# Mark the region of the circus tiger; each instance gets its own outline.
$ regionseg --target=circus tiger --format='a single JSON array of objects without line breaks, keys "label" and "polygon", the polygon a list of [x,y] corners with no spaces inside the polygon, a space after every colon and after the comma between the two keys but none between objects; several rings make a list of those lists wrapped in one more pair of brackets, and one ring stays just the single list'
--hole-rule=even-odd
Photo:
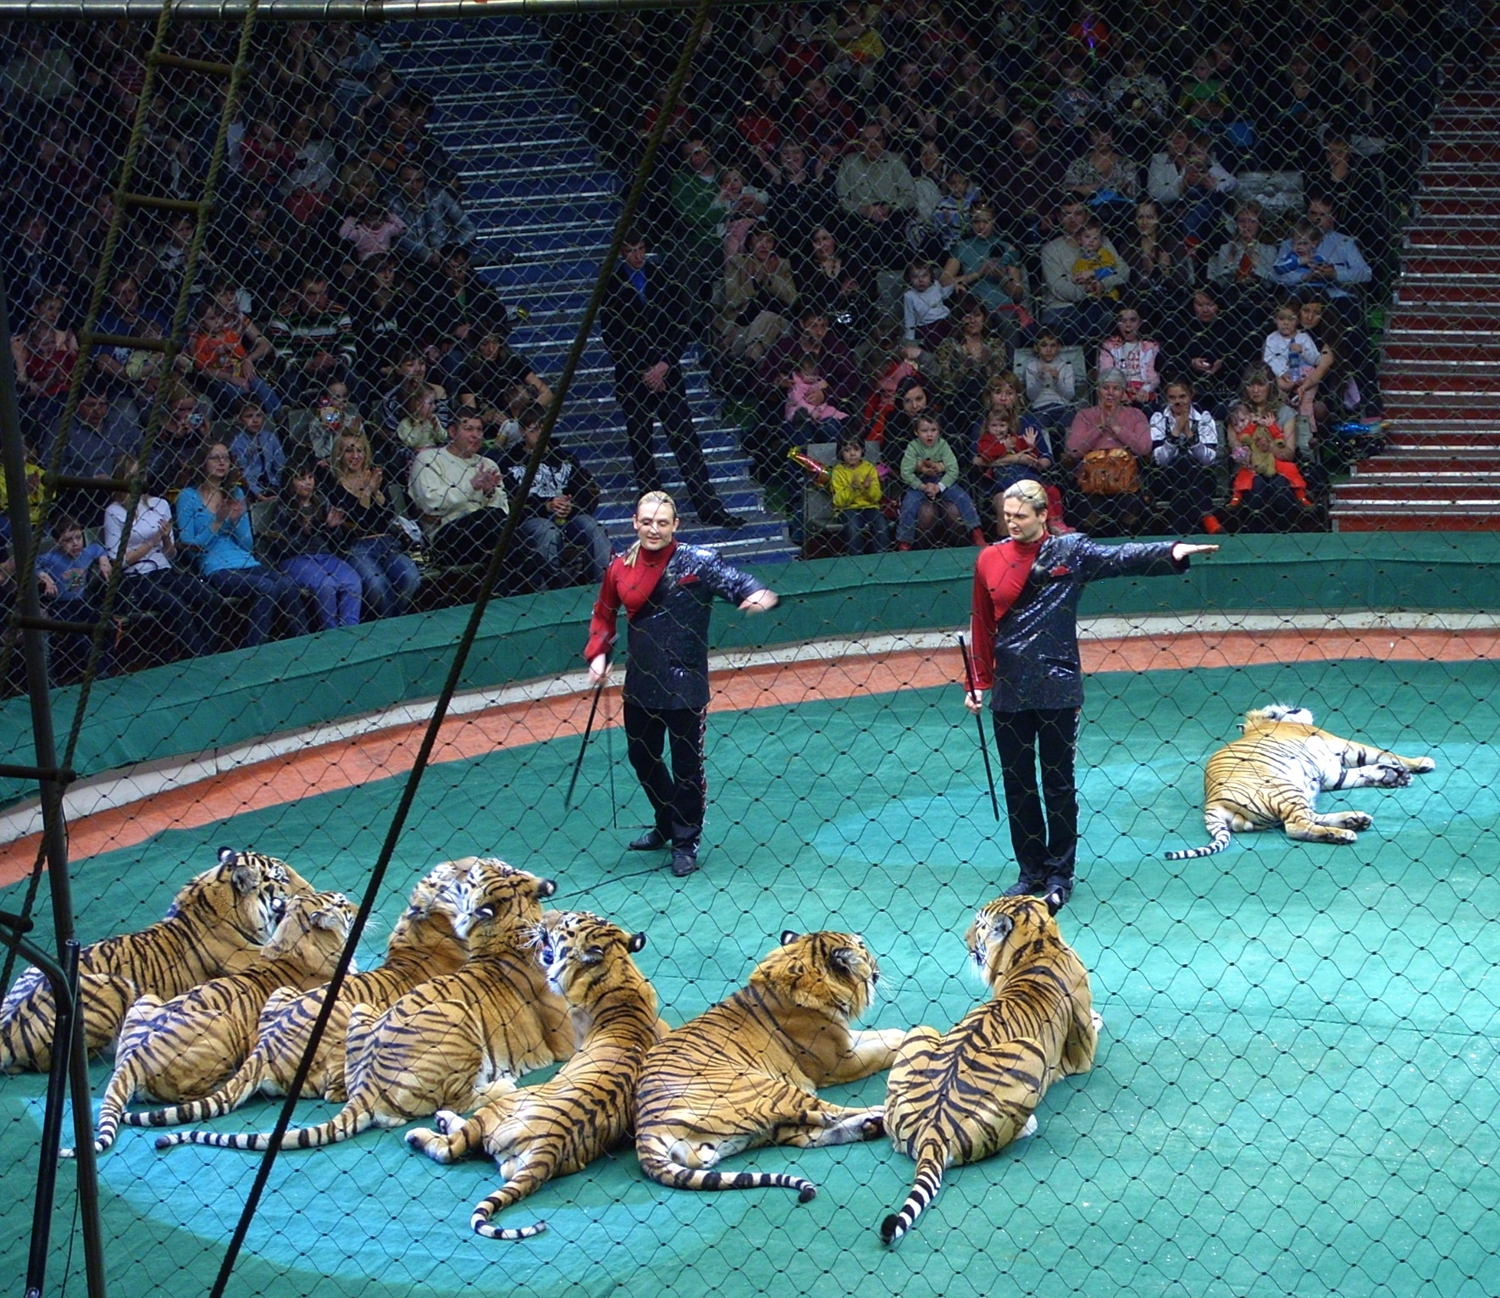
[{"label": "circus tiger", "polygon": [[[467,943],[456,932],[477,893],[483,893],[487,867],[499,864],[490,858],[469,857],[438,864],[414,886],[407,906],[388,939],[385,961],[379,968],[345,977],[301,1092],[342,1103],[349,1098],[345,1078],[345,1043],[352,1008],[359,1003],[379,1014],[405,994],[436,977],[458,970],[467,958]],[[286,1095],[310,1042],[312,1030],[326,1000],[326,986],[302,993],[279,988],[266,1003],[257,1026],[255,1044],[234,1076],[206,1097],[162,1109],[127,1113],[123,1121],[133,1126],[170,1126],[202,1122],[237,1109],[256,1096]]]},{"label": "circus tiger", "polygon": [[1167,860],[1195,859],[1222,852],[1229,846],[1232,832],[1247,832],[1282,825],[1289,839],[1351,845],[1374,822],[1369,814],[1353,811],[1319,814],[1314,809],[1319,791],[1371,787],[1405,787],[1413,774],[1429,773],[1436,767],[1432,757],[1411,758],[1339,737],[1315,727],[1308,709],[1275,705],[1245,714],[1241,737],[1212,754],[1205,769],[1205,824],[1212,840],[1202,847],[1165,853]]},{"label": "circus tiger", "polygon": [[878,963],[861,938],[844,932],[786,933],[780,946],[756,965],[747,986],[671,1034],[648,1054],[637,1092],[637,1152],[643,1173],[664,1185],[701,1191],[783,1186],[797,1191],[801,1203],[816,1196],[815,1184],[797,1175],[750,1172],[727,1174],[715,1170],[723,1158],[770,1143],[814,1148],[876,1138],[884,1132],[882,1107],[841,1107],[818,1099],[817,1086],[856,1081],[888,1068],[906,1034],[903,1029],[852,1031],[849,1024],[869,1009],[879,977]]},{"label": "circus tiger", "polygon": [[550,1178],[573,1174],[625,1141],[631,1129],[636,1082],[648,1050],[667,1033],[657,1016],[657,994],[630,958],[645,946],[645,934],[630,934],[612,923],[588,912],[549,913],[537,934],[538,957],[550,987],[567,1001],[578,1049],[552,1080],[534,1088],[520,1088],[481,1108],[468,1122],[455,1112],[439,1111],[435,1130],[420,1128],[406,1134],[407,1144],[439,1162],[450,1164],[477,1147],[494,1158],[506,1182],[477,1205],[470,1220],[473,1230],[483,1236],[515,1241],[543,1232],[545,1222],[505,1230],[493,1224],[494,1215],[540,1189]]},{"label": "circus tiger", "polygon": [[[219,848],[217,865],[191,879],[177,894],[164,919],[139,932],[119,935],[88,945],[80,952],[80,987],[86,1048],[92,1054],[113,1048],[128,1008],[143,994],[169,999],[214,976],[246,969],[277,927],[290,897],[312,895],[313,887],[284,861],[252,851],[241,851]],[[49,1068],[57,1015],[51,988],[39,968],[24,969],[0,1005],[0,1070],[11,1072]]]},{"label": "circus tiger", "polygon": [[273,991],[289,986],[301,990],[328,982],[348,941],[357,908],[342,893],[331,892],[291,898],[280,923],[252,966],[242,973],[221,975],[167,1001],[151,995],[141,997],[127,1013],[121,1029],[114,1070],[103,1095],[96,1127],[95,1150],[102,1153],[114,1143],[125,1107],[138,1096],[175,1101],[209,1092],[238,1067],[251,1047],[259,1012]]},{"label": "circus tiger", "polygon": [[947,1167],[977,1162],[1037,1128],[1034,1112],[1051,1084],[1061,1077],[1091,1070],[1100,1020],[1093,1012],[1087,970],[1060,935],[1052,907],[1043,898],[1002,896],[980,909],[964,936],[972,967],[993,993],[990,1000],[972,1010],[944,1036],[928,1026],[914,1029],[891,1066],[884,1115],[895,1148],[916,1162],[914,1185],[901,1209],[885,1218],[880,1231],[884,1243],[894,1245],[938,1195]]},{"label": "circus tiger", "polygon": [[[391,1128],[442,1109],[468,1110],[484,1105],[513,1089],[518,1076],[572,1055],[573,1037],[565,1001],[549,989],[529,943],[543,916],[541,901],[555,893],[555,883],[498,862],[490,862],[485,885],[487,901],[464,916],[459,933],[469,944],[469,958],[464,967],[414,988],[381,1015],[363,1004],[352,1007],[346,1043],[347,1104],[338,1114],[317,1126],[286,1131],[282,1149],[306,1149],[337,1143],[373,1127]],[[269,1134],[236,1134],[194,1130],[157,1136],[159,1150],[186,1143],[244,1150],[265,1150],[270,1142]]]}]

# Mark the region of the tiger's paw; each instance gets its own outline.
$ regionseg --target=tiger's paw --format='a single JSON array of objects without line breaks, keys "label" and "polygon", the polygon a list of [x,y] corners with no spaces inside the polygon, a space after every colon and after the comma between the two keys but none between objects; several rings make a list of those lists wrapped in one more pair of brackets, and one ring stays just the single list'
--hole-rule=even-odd
[{"label": "tiger's paw", "polygon": [[1092,1025],[1096,1033],[1101,1032],[1104,1028],[1105,1024],[1101,1015],[1095,1010],[1091,1010],[1091,1017]]},{"label": "tiger's paw", "polygon": [[454,1111],[448,1110],[439,1110],[434,1115],[433,1121],[437,1131],[441,1134],[446,1136],[452,1134],[454,1130],[463,1125],[464,1119],[462,1115]]},{"label": "tiger's paw", "polygon": [[1038,1119],[1034,1113],[1027,1118],[1025,1123],[1017,1134],[1015,1139],[1024,1139],[1035,1135],[1039,1128]]},{"label": "tiger's paw", "polygon": [[1380,770],[1379,787],[1394,788],[1406,787],[1410,785],[1412,778],[1411,772],[1402,767],[1381,766]]},{"label": "tiger's paw", "polygon": [[862,1139],[867,1140],[879,1139],[886,1134],[886,1126],[883,1113],[864,1118],[860,1130]]},{"label": "tiger's paw", "polygon": [[1430,757],[1415,759],[1410,769],[1413,773],[1422,774],[1429,773],[1435,769],[1435,760]]}]

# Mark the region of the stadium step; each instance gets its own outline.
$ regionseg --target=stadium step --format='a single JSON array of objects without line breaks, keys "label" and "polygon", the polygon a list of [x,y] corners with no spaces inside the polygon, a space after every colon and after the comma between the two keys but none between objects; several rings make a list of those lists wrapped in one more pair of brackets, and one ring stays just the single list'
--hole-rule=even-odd
[{"label": "stadium step", "polygon": [[1449,95],[1436,111],[1402,249],[1402,263],[1382,342],[1381,388],[1387,420],[1381,453],[1355,465],[1348,481],[1336,486],[1330,508],[1331,526],[1338,531],[1500,530],[1500,245],[1500,95],[1493,91],[1460,91]]},{"label": "stadium step", "polygon": [[[390,58],[401,78],[434,94],[433,132],[459,166],[468,210],[480,228],[476,270],[514,308],[526,309],[512,331],[511,345],[546,377],[555,380],[576,337],[619,211],[624,179],[607,171],[584,130],[584,108],[550,65],[550,43],[533,22],[500,16],[464,22],[398,26]],[[714,486],[729,511],[744,516],[748,525],[731,533],[699,526],[690,516],[684,518],[683,539],[711,543],[729,555],[763,562],[793,557],[781,517],[768,514],[738,442],[738,430],[724,417],[702,367],[690,359],[685,366],[689,402]],[[600,518],[620,542],[634,539],[629,520],[635,506],[626,443],[608,358],[596,336],[590,339],[556,427],[561,442],[578,447],[601,485]],[[675,460],[664,448],[658,460],[668,488],[678,482]]]}]

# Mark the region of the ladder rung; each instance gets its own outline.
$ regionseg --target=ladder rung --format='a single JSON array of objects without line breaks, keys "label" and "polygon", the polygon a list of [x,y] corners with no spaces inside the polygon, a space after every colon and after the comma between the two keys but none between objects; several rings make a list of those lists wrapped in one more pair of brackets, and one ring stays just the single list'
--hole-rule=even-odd
[{"label": "ladder rung", "polygon": [[113,348],[124,348],[165,353],[176,350],[168,339],[106,334],[81,329],[79,339],[89,345]]},{"label": "ladder rung", "polygon": [[134,485],[131,481],[102,477],[44,473],[43,478],[44,485],[56,488],[69,489],[73,488],[106,490],[115,493],[129,494]]},{"label": "ladder rung", "polygon": [[23,615],[17,618],[16,622],[21,628],[66,634],[93,635],[99,624],[65,621],[43,617],[31,618]]},{"label": "ladder rung", "polygon": [[205,213],[205,204],[199,201],[138,194],[125,191],[117,191],[115,195],[116,200],[124,205],[149,208],[157,210],[183,212],[202,217]]},{"label": "ladder rung", "polygon": [[226,77],[233,74],[233,66],[226,63],[190,58],[163,52],[154,52],[147,56],[149,62],[156,65]]},{"label": "ladder rung", "polygon": [[78,778],[77,773],[70,768],[45,768],[4,763],[0,763],[0,777],[66,783],[71,783]]}]

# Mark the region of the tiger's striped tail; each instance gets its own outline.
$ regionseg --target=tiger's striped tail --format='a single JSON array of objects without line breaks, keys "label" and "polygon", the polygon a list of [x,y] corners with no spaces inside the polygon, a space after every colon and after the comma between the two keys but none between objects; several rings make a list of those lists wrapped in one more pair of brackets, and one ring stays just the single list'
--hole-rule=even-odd
[{"label": "tiger's striped tail", "polygon": [[[287,1130],[280,1143],[281,1150],[319,1148],[338,1143],[357,1135],[374,1125],[375,1119],[370,1109],[350,1105],[325,1123],[312,1127]],[[183,1144],[190,1144],[255,1152],[263,1152],[271,1147],[271,1133],[225,1133],[202,1130],[191,1130],[160,1135],[156,1138],[155,1146],[159,1151]]]},{"label": "tiger's striped tail", "polygon": [[1228,816],[1206,816],[1205,820],[1211,836],[1211,842],[1207,845],[1195,848],[1168,852],[1164,854],[1166,860],[1172,861],[1202,858],[1223,852],[1231,843],[1231,825]]},{"label": "tiger's striped tail", "polygon": [[533,1237],[546,1231],[546,1222],[540,1221],[525,1227],[503,1228],[491,1224],[493,1217],[506,1208],[529,1196],[548,1179],[549,1173],[538,1173],[527,1171],[513,1178],[476,1205],[471,1216],[471,1227],[476,1234],[486,1238],[514,1241]]},{"label": "tiger's striped tail", "polygon": [[882,1242],[888,1246],[894,1246],[914,1225],[918,1217],[935,1200],[941,1189],[946,1168],[945,1151],[941,1140],[933,1139],[923,1145],[916,1162],[916,1169],[912,1187],[900,1210],[887,1216],[881,1224],[880,1231]]},{"label": "tiger's striped tail", "polygon": [[807,1203],[817,1196],[817,1187],[811,1182],[795,1175],[757,1172],[727,1174],[712,1170],[693,1169],[679,1164],[656,1152],[644,1149],[638,1145],[638,1160],[642,1170],[650,1179],[674,1188],[705,1191],[738,1190],[760,1188],[784,1188],[797,1191],[799,1203]]},{"label": "tiger's striped tail", "polygon": [[219,1089],[202,1098],[148,1111],[134,1111],[124,1115],[124,1121],[127,1125],[139,1127],[177,1126],[206,1121],[226,1114],[242,1106],[258,1092],[266,1077],[261,1069],[246,1065]]}]

